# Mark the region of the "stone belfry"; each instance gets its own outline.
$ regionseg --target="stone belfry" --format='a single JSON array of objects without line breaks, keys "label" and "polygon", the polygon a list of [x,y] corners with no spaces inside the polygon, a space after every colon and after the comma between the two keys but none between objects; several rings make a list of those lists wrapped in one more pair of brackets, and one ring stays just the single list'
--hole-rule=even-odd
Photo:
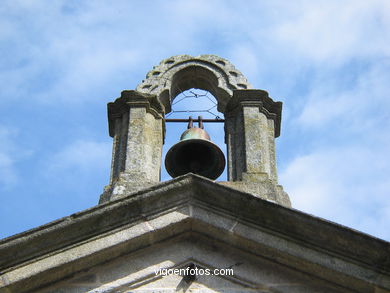
[{"label": "stone belfry", "polygon": [[150,71],[136,89],[123,91],[120,98],[108,104],[109,133],[113,140],[113,153],[110,183],[101,197],[100,203],[118,198],[160,182],[160,173],[162,161],[162,150],[165,133],[165,124],[164,115],[170,112],[173,101],[180,92],[192,88],[198,88],[208,91],[217,99],[217,110],[225,115],[225,142],[227,146],[227,159],[228,181],[219,183],[286,206],[291,206],[288,196],[278,184],[275,149],[275,139],[280,133],[282,103],[273,101],[266,91],[253,89],[241,72],[227,60],[214,55],[204,55],[196,57],[185,55],[179,55],[164,60]]},{"label": "stone belfry", "polygon": [[[240,72],[226,60],[212,55],[194,57],[182,55],[166,59],[148,73],[147,77],[134,91],[123,91],[120,98],[108,105],[109,132],[113,139],[113,154],[110,183],[105,189],[98,205],[25,232],[0,240],[0,293],[129,293],[172,292],[226,293],[235,292],[288,293],[294,292],[339,293],[390,293],[390,243],[348,228],[290,208],[289,198],[278,184],[275,160],[275,139],[280,133],[281,103],[273,101],[265,91],[253,89]],[[170,112],[173,99],[182,91],[191,88],[205,89],[216,98],[219,111],[224,114],[224,133],[227,151],[228,180],[224,182],[210,180],[213,176],[185,173],[171,180],[160,182],[160,176],[166,119],[165,114]],[[174,151],[188,142],[183,140],[170,149]],[[189,128],[194,133],[203,130]],[[192,137],[191,146],[197,145]]]}]

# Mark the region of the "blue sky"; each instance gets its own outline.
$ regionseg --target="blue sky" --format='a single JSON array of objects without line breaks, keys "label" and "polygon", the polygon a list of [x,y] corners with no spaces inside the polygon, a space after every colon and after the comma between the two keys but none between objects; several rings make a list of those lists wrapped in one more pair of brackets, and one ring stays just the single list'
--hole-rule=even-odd
[{"label": "blue sky", "polygon": [[[108,135],[106,104],[119,96],[122,90],[135,88],[149,70],[163,59],[180,54],[198,55],[214,54],[230,60],[248,79],[254,88],[267,90],[272,98],[283,102],[282,132],[277,141],[279,180],[289,194],[294,208],[353,228],[390,241],[390,71],[390,2],[386,0],[267,1],[172,0],[168,1],[55,1],[5,0],[0,3],[0,195],[0,239],[96,205],[104,186],[108,183],[111,155],[111,139]],[[168,145],[176,141],[175,137],[169,140]]]}]

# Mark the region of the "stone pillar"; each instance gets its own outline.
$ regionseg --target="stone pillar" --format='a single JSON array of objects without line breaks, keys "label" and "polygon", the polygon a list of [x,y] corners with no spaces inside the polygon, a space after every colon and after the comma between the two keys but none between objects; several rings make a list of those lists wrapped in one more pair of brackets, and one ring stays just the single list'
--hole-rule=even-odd
[{"label": "stone pillar", "polygon": [[225,141],[227,145],[228,177],[228,182],[223,182],[223,184],[248,192],[258,195],[258,196],[287,206],[291,206],[290,202],[287,195],[277,183],[278,180],[277,175],[275,149],[275,137],[279,136],[280,132],[280,127],[282,102],[275,102],[269,97],[267,92],[260,90],[235,90],[225,110]]},{"label": "stone pillar", "polygon": [[161,159],[165,128],[163,117],[164,112],[163,107],[156,97],[156,96],[140,93],[136,91],[123,91],[120,98],[108,104],[109,133],[113,140],[113,149],[110,182],[101,197],[99,203],[125,196],[132,192],[143,189],[160,181]]}]

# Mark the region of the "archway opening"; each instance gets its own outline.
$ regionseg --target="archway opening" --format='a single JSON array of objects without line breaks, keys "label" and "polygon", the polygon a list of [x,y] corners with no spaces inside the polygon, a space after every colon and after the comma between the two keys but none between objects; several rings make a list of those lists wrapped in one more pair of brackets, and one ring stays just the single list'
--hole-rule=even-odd
[{"label": "archway opening", "polygon": [[[191,88],[179,93],[174,97],[171,107],[171,111],[165,115],[165,119],[188,119],[190,115],[193,119],[197,119],[199,115],[204,119],[224,119],[224,114],[217,111],[217,100],[209,91],[197,88]],[[187,129],[188,122],[166,122],[166,140],[163,149],[161,176],[162,181],[170,180],[171,176],[167,172],[164,164],[166,155],[169,149],[175,144],[179,142],[181,134]],[[216,123],[204,123],[204,128],[210,136],[212,142],[220,148],[224,154],[227,162],[226,153],[226,146],[224,140],[224,122],[218,122]],[[225,169],[219,178],[216,179],[219,181],[227,181],[227,168],[225,165]],[[194,123],[196,127],[199,124]]]}]

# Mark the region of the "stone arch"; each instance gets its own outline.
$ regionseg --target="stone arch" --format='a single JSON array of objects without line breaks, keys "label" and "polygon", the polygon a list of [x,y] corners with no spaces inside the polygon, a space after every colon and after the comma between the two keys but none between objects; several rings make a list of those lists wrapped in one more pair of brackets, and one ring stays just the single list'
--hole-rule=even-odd
[{"label": "stone arch", "polygon": [[156,95],[165,108],[165,113],[170,113],[172,101],[179,93],[190,88],[199,88],[209,91],[217,100],[218,106],[218,111],[224,113],[229,100],[233,94],[233,90],[242,89],[250,89],[252,88],[242,73],[238,70],[227,60],[214,55],[203,55],[195,57],[187,55],[178,55],[163,60],[146,75],[146,79],[139,84],[136,89],[139,92],[149,94]]},{"label": "stone arch", "polygon": [[193,87],[209,91],[217,100],[218,111],[224,113],[224,136],[227,149],[227,165],[228,181],[219,183],[287,206],[291,206],[288,196],[277,182],[275,143],[275,137],[279,136],[280,128],[282,103],[273,101],[266,91],[251,88],[246,78],[227,60],[214,55],[203,55],[195,57],[181,54],[164,60],[147,74],[146,78],[137,86],[136,90],[122,91],[121,97],[108,104],[108,113],[110,134],[113,138],[113,161],[110,182],[101,198],[101,202],[112,200],[155,184],[159,183],[162,158],[162,147],[164,142],[165,124],[164,114],[171,112],[172,102],[180,92]]}]

